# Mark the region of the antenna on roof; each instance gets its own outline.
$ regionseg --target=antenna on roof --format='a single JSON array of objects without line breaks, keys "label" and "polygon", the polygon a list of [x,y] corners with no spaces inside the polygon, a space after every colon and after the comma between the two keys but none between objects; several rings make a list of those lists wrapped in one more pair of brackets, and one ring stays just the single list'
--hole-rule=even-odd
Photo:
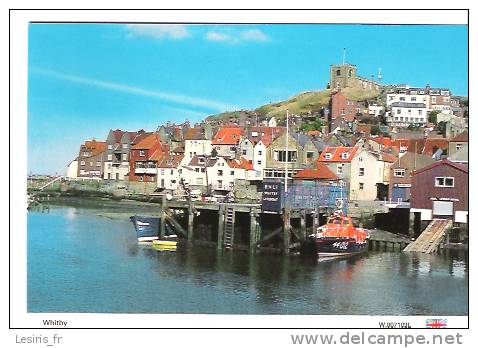
[{"label": "antenna on roof", "polygon": [[343,66],[345,64],[346,52],[346,48],[343,48],[343,64],[342,62]]},{"label": "antenna on roof", "polygon": [[382,75],[381,71],[381,67],[379,67],[378,72],[378,82],[381,83]]}]

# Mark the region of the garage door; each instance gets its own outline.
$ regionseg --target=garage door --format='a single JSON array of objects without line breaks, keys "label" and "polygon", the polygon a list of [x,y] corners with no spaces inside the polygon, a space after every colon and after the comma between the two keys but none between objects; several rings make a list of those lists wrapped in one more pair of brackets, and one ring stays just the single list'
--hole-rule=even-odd
[{"label": "garage door", "polygon": [[441,215],[452,216],[453,214],[453,202],[449,201],[434,201],[433,204],[433,215]]}]

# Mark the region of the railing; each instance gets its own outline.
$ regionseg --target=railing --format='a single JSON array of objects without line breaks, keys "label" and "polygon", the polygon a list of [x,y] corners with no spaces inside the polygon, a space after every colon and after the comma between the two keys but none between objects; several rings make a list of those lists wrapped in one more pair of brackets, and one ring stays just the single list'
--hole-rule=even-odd
[{"label": "railing", "polygon": [[104,180],[100,177],[64,177],[63,179],[67,181],[101,181]]},{"label": "railing", "polygon": [[59,176],[55,178],[39,188],[40,191],[57,181],[62,179],[63,177],[61,176]]}]

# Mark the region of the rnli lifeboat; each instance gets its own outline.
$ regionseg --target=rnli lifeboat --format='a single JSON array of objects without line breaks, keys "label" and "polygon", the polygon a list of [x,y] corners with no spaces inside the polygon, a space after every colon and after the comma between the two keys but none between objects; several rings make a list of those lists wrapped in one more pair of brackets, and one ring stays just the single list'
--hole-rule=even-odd
[{"label": "rnli lifeboat", "polygon": [[309,236],[309,238],[315,245],[315,249],[319,257],[332,257],[349,256],[363,252],[367,250],[368,240],[369,236],[367,231],[362,228],[353,227],[352,219],[341,211],[337,211],[329,217],[327,223],[324,225],[319,227],[315,233]]}]

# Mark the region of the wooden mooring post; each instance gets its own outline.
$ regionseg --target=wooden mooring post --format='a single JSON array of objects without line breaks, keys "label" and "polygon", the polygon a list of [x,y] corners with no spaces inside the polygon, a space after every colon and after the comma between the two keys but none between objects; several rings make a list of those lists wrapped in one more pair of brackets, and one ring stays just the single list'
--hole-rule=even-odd
[{"label": "wooden mooring post", "polygon": [[161,239],[164,238],[165,234],[166,213],[167,206],[167,202],[166,195],[162,195],[161,204],[161,209],[160,228],[160,237]]},{"label": "wooden mooring post", "polygon": [[286,206],[284,210],[283,217],[283,237],[284,255],[288,255],[290,251],[290,230],[291,232],[290,215],[291,215],[290,208]]},{"label": "wooden mooring post", "polygon": [[306,223],[307,221],[306,210],[301,210],[300,213],[300,235],[302,240],[305,240],[306,238],[307,231],[306,230]]},{"label": "wooden mooring post", "polygon": [[188,214],[188,232],[187,230],[188,236],[187,236],[189,244],[190,243],[192,243],[194,238],[194,218],[195,214],[194,213],[194,209],[190,199],[189,203]]},{"label": "wooden mooring post", "polygon": [[250,232],[249,249],[250,253],[255,253],[256,251],[256,244],[260,237],[260,233],[258,233],[259,228],[260,230],[260,225],[257,221],[258,214],[256,210],[257,209],[251,208],[250,213],[249,211],[250,217]]}]

